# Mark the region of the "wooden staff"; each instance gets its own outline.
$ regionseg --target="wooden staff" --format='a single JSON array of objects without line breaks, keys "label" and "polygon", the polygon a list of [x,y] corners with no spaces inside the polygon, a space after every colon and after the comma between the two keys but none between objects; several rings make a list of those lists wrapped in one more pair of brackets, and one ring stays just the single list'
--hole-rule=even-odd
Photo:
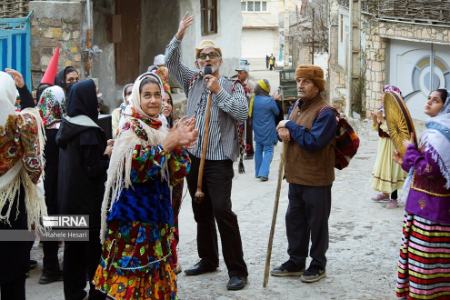
[{"label": "wooden staff", "polygon": [[211,92],[209,92],[207,101],[206,110],[205,120],[204,133],[202,141],[202,146],[200,163],[198,172],[197,187],[195,194],[194,200],[198,203],[202,202],[205,196],[204,192],[202,190],[202,184],[203,178],[204,168],[209,141],[209,128],[211,112],[212,98]]},{"label": "wooden staff", "polygon": [[287,146],[284,142],[283,144],[283,149],[280,155],[280,161],[278,174],[278,178],[276,190],[275,199],[273,209],[272,222],[270,231],[267,251],[264,271],[263,286],[265,288],[267,287],[269,276],[270,263],[271,259],[273,241],[277,216],[282,181],[284,176],[285,158]]}]

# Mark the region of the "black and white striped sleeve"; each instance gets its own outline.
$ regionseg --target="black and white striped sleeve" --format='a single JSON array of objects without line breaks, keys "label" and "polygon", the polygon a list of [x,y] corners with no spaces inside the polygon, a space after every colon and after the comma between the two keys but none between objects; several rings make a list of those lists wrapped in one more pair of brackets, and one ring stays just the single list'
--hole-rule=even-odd
[{"label": "black and white striped sleeve", "polygon": [[246,121],[248,114],[248,105],[247,101],[243,87],[239,84],[235,84],[234,91],[230,95],[223,87],[223,81],[221,84],[222,88],[221,89],[214,99],[217,106],[222,110],[230,115],[235,119],[239,121]]},{"label": "black and white striped sleeve", "polygon": [[183,88],[187,96],[188,95],[189,89],[189,83],[192,78],[196,73],[196,72],[188,67],[181,63],[181,52],[180,48],[181,40],[179,40],[174,36],[167,46],[165,52],[166,64],[169,70],[169,74],[178,81],[178,82]]}]

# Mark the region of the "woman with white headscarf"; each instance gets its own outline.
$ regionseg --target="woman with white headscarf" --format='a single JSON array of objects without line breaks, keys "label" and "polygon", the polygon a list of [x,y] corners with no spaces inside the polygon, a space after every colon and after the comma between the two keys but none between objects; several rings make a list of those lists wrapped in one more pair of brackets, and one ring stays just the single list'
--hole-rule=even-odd
[{"label": "woman with white headscarf", "polygon": [[405,185],[410,189],[404,191],[407,195],[405,221],[403,228],[403,241],[400,251],[400,258],[398,263],[397,296],[402,299],[450,299],[450,293],[450,154],[450,100],[446,89],[438,89],[430,94],[425,106],[425,113],[431,117],[426,123],[426,128],[421,137],[419,148],[409,141],[405,141],[406,152],[402,159],[396,153],[395,160],[400,163],[405,171],[411,171]]},{"label": "woman with white headscarf", "polygon": [[[44,200],[37,186],[43,170],[43,157],[44,137],[41,126],[41,120],[35,108],[28,108],[20,112],[16,112],[15,104],[17,93],[14,81],[10,75],[4,72],[0,72],[0,199],[0,230],[24,229],[41,231],[40,219],[42,215],[46,215],[46,209]],[[25,274],[28,270],[29,266],[30,250],[33,242],[2,241],[0,245],[0,256],[2,260],[2,272],[0,272],[0,279],[1,299],[25,299]]]},{"label": "woman with white headscarf", "polygon": [[[49,215],[58,215],[58,199],[57,194],[58,190],[58,176],[59,154],[59,148],[56,143],[56,136],[61,123],[62,118],[64,114],[65,100],[65,92],[60,86],[52,86],[45,89],[38,100],[37,106],[44,125],[47,140],[44,151],[44,155],[46,160],[44,186],[47,211]],[[58,241],[43,241],[43,268],[39,283],[44,284],[62,280],[62,274],[60,270],[58,258]]]},{"label": "woman with white headscarf", "polygon": [[127,109],[125,119],[115,142],[108,171],[108,177],[102,207],[102,223],[101,238],[103,245],[102,256],[94,280],[95,286],[113,299],[177,299],[176,276],[173,270],[175,266],[171,258],[171,243],[173,239],[174,225],[173,210],[171,204],[170,187],[185,177],[191,168],[188,154],[182,147],[194,142],[198,135],[193,118],[181,120],[175,128],[170,131],[164,126],[159,118],[163,89],[161,80],[156,74],[144,73],[136,79],[133,88],[130,105]]}]

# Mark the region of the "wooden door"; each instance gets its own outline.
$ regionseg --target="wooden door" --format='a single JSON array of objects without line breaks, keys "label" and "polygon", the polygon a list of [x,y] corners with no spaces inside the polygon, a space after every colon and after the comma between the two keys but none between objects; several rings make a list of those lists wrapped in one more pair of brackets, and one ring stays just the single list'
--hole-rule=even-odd
[{"label": "wooden door", "polygon": [[122,85],[128,83],[133,82],[139,74],[140,54],[140,35],[141,13],[141,0],[116,0],[116,14],[120,16],[121,24],[121,41],[115,44],[116,79],[116,83]]}]

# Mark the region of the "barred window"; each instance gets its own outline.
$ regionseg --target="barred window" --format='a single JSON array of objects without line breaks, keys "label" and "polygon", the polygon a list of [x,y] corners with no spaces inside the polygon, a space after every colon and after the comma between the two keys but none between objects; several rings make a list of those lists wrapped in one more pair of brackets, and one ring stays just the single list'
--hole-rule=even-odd
[{"label": "barred window", "polygon": [[207,35],[211,34],[216,33],[218,32],[217,11],[217,0],[201,0],[201,17],[202,35]]}]

